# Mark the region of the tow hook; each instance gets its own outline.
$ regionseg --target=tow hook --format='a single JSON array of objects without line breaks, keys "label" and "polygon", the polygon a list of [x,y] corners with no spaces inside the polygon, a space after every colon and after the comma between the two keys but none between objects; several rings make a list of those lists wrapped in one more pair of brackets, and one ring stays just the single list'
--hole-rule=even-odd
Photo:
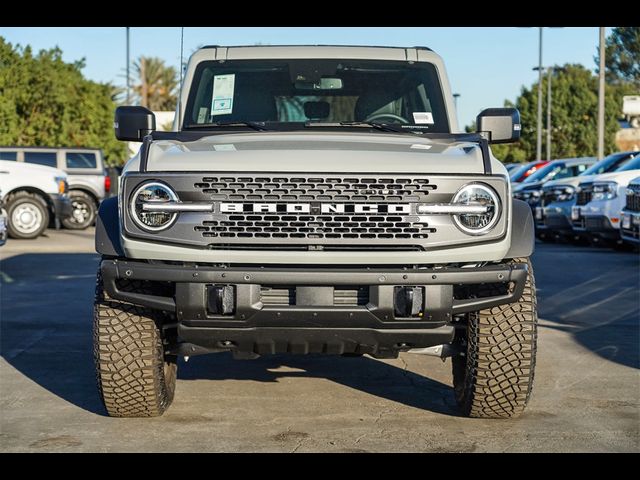
[{"label": "tow hook", "polygon": [[438,357],[444,360],[448,357],[459,355],[464,355],[462,349],[458,346],[450,344],[443,344],[435,346],[422,348],[416,348],[408,350],[408,354],[409,353]]}]

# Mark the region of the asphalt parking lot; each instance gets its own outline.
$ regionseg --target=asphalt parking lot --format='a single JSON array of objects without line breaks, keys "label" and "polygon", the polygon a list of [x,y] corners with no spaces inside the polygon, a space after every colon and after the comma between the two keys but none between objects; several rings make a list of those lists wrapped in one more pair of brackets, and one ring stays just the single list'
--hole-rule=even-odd
[{"label": "asphalt parking lot", "polygon": [[516,420],[481,420],[462,418],[457,414],[451,388],[450,363],[435,358],[404,354],[397,360],[313,356],[301,357],[273,356],[250,361],[234,361],[227,353],[198,357],[180,363],[176,399],[164,417],[147,419],[114,419],[105,416],[95,386],[91,348],[92,297],[98,257],[93,251],[93,232],[50,231],[36,241],[9,241],[0,251],[0,451],[95,451],[153,451],[366,452],[417,451],[421,452],[640,451],[640,337],[639,333],[640,257],[634,253],[558,244],[538,244],[533,261],[538,284],[540,325],[538,363],[533,397],[525,415]]}]

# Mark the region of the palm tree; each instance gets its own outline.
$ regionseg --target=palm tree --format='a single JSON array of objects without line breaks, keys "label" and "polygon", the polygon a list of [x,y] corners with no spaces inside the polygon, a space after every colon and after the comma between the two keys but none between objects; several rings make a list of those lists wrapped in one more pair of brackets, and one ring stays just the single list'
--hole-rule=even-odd
[{"label": "palm tree", "polygon": [[178,86],[178,75],[176,69],[171,66],[166,66],[162,59],[155,57],[149,57],[141,56],[133,65],[133,71],[138,83],[133,83],[133,92],[137,96],[140,105],[155,111],[172,110],[176,108],[176,90]]}]

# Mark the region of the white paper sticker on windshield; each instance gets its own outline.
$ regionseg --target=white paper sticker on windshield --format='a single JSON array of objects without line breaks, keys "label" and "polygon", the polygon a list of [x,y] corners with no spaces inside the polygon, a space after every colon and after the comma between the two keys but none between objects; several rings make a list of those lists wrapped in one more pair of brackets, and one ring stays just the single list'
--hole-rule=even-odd
[{"label": "white paper sticker on windshield", "polygon": [[233,101],[235,81],[235,74],[228,74],[226,75],[218,75],[214,76],[211,112],[212,116],[218,115],[231,114],[233,109]]},{"label": "white paper sticker on windshield", "polygon": [[431,112],[413,112],[414,123],[417,124],[434,124],[433,116]]}]

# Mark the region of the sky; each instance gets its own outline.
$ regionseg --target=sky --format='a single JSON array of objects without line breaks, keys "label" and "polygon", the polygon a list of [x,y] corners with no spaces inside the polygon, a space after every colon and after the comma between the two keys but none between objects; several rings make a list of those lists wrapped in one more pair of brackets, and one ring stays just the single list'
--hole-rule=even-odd
[{"label": "sky", "polygon": [[[446,65],[453,92],[458,94],[458,117],[461,127],[474,123],[475,117],[483,108],[503,106],[504,99],[515,100],[523,85],[529,86],[538,79],[532,68],[538,65],[538,28],[483,27],[215,27],[185,27],[184,32],[184,53],[186,58],[201,45],[302,44],[374,45],[387,46],[427,46],[442,56]],[[65,61],[74,61],[85,57],[84,75],[93,80],[123,85],[126,60],[126,36],[124,27],[0,27],[0,35],[13,44],[30,45],[37,50],[60,46]],[[598,27],[572,27],[568,28],[543,28],[543,65],[561,65],[567,63],[579,63],[593,70],[598,38]],[[159,57],[177,68],[180,63],[180,27],[130,27],[130,54],[132,60],[142,55]]]}]

